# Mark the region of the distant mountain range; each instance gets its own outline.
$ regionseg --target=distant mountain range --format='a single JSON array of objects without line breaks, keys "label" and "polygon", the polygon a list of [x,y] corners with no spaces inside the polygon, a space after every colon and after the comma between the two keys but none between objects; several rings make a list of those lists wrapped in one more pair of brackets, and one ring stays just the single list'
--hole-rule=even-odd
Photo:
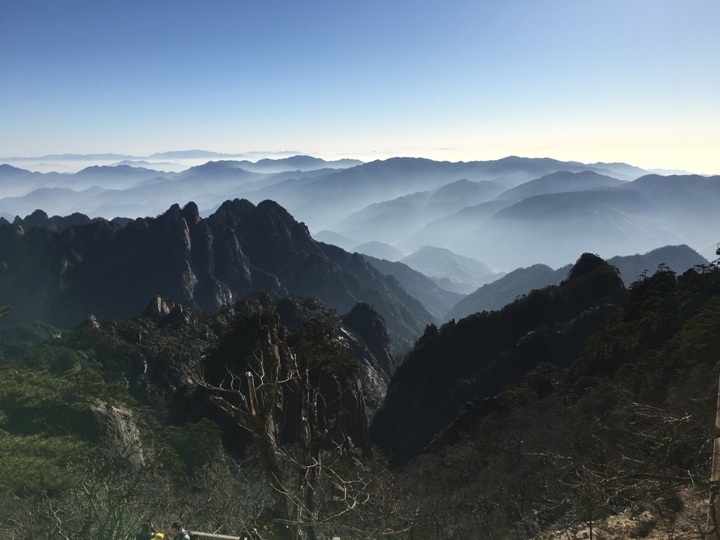
[{"label": "distant mountain range", "polygon": [[[422,302],[431,314],[441,321],[458,320],[474,313],[497,310],[535,290],[560,284],[566,277],[573,265],[566,265],[556,270],[542,263],[516,269],[506,274],[491,274],[481,271],[475,275],[484,276],[487,282],[467,293],[451,292],[455,284],[446,280],[431,279],[432,270],[423,272],[411,267],[411,261],[426,256],[425,264],[435,261],[440,264],[462,260],[450,252],[437,248],[425,248],[401,261],[394,262],[362,254],[368,261],[382,272],[393,276],[413,296]],[[662,247],[641,255],[611,257],[607,262],[618,269],[620,277],[627,288],[637,281],[651,275],[659,269],[664,268],[680,274],[693,267],[706,265],[710,262],[686,245]],[[461,271],[456,267],[453,272]]]},{"label": "distant mountain range", "polygon": [[[254,161],[196,150],[152,155],[153,160],[222,158],[176,172],[166,172],[132,164],[88,167],[76,173],[35,173],[9,165],[0,165],[0,216],[23,216],[41,208],[50,215],[66,215],[79,212],[92,217],[152,217],[163,213],[169,206],[194,201],[203,217],[214,213],[225,200],[241,198],[256,204],[273,199],[304,223],[316,239],[386,260],[400,260],[428,246],[446,250],[484,266],[492,274],[499,275],[540,263],[556,269],[573,262],[581,252],[593,252],[605,258],[649,252],[662,246],[686,244],[708,258],[714,250],[720,225],[720,178],[691,175],[661,176],[624,163],[586,163],[510,156],[499,160],[450,163],[418,158],[395,158],[367,163],[351,160],[328,161],[310,156],[292,155]],[[455,268],[432,278],[445,288],[466,294],[478,286],[485,276],[475,273],[459,286]]]},{"label": "distant mountain range", "polygon": [[[329,510],[343,519],[338,533],[328,520],[328,536],[354,534],[371,522],[390,536],[481,538],[624,535],[663,538],[705,528],[713,484],[706,481],[712,451],[707,428],[715,411],[720,271],[714,257],[719,226],[720,176],[661,175],[621,163],[583,163],[518,157],[461,164],[402,158],[365,163],[294,156],[258,160],[188,151],[112,166],[91,166],[72,174],[31,172],[9,164],[0,167],[0,345],[7,377],[2,435],[17,463],[51,463],[32,490],[13,477],[3,488],[17,496],[25,520],[35,501],[76,501],[76,478],[53,487],[58,472],[76,471],[79,457],[110,446],[134,449],[105,455],[115,471],[128,471],[128,455],[167,475],[169,487],[178,475],[195,479],[199,470],[229,479],[242,464],[241,487],[261,476],[255,465],[282,454],[282,465],[268,467],[271,489],[276,471],[298,470],[285,493],[313,509],[312,526]],[[219,158],[169,173],[153,168],[154,160],[197,159]],[[224,488],[211,478],[197,493],[226,509]],[[96,422],[95,408],[114,412],[120,403],[127,412],[110,430]],[[331,482],[302,483],[322,461]],[[362,514],[351,516],[346,505],[364,500],[393,503],[392,507],[359,504]],[[262,511],[262,500],[253,513],[277,523],[282,512]],[[109,469],[104,462],[84,480],[90,485]],[[637,518],[631,527],[613,521],[619,515]],[[153,452],[157,440],[169,441],[166,452]],[[217,456],[233,456],[226,472]],[[218,392],[223,380],[233,385],[229,392]],[[79,500],[97,501],[88,489]],[[123,433],[138,440],[125,447]],[[40,448],[39,460],[25,449]],[[221,393],[228,407],[216,408]]]}]

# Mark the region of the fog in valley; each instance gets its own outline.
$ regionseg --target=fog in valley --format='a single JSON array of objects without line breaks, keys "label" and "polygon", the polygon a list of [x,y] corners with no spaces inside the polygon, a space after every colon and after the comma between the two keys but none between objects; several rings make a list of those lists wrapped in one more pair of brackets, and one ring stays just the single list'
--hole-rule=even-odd
[{"label": "fog in valley", "polygon": [[[40,209],[50,216],[80,213],[96,219],[151,217],[163,213],[173,204],[197,203],[202,215],[208,216],[225,200],[238,198],[257,203],[270,198],[280,204],[308,227],[315,239],[392,262],[402,260],[431,245],[467,259],[476,267],[464,282],[435,270],[433,277],[446,277],[453,283],[477,286],[492,276],[540,263],[557,268],[575,261],[582,252],[590,251],[605,258],[642,253],[667,245],[687,244],[708,259],[714,255],[720,196],[717,178],[690,174],[658,175],[628,164],[563,162],[558,160],[511,157],[498,160],[470,162],[439,162],[426,159],[394,158],[364,163],[357,160],[328,161],[308,156],[211,160],[180,170],[183,160],[166,161],[183,155],[172,152],[139,162],[124,161],[111,165],[92,165],[75,172],[31,172],[18,164],[0,166],[0,215],[10,222]],[[407,264],[422,270],[419,254]],[[192,159],[203,159],[198,151]]]}]

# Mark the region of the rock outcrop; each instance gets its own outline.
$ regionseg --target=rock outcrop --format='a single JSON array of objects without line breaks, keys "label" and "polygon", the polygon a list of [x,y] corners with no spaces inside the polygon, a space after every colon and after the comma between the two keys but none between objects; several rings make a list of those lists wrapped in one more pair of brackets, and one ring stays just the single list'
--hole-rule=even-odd
[{"label": "rock outcrop", "polygon": [[142,316],[157,322],[170,313],[170,309],[163,299],[157,294],[150,302],[146,308],[143,312]]},{"label": "rock outcrop", "polygon": [[333,338],[339,340],[351,350],[358,361],[360,392],[364,400],[364,408],[369,419],[375,414],[385,396],[391,377],[397,366],[397,360],[393,352],[384,319],[370,304],[359,303],[347,314],[342,316],[319,300],[290,296],[277,299],[267,294],[255,294],[245,298],[236,305],[236,312],[247,315],[268,312],[276,313],[281,324],[291,332],[312,320],[324,320],[332,334]]},{"label": "rock outcrop", "polygon": [[130,410],[105,403],[101,403],[90,407],[102,437],[106,439],[106,448],[136,466],[142,466],[144,462],[140,433],[134,415]]}]

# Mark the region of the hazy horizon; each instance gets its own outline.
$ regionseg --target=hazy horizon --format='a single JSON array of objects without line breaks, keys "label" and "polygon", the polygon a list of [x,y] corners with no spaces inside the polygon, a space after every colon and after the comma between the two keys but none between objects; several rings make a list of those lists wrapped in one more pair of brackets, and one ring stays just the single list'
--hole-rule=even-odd
[{"label": "hazy horizon", "polygon": [[14,157],[111,152],[139,156],[175,149],[201,148],[229,154],[260,149],[268,153],[288,151],[333,159],[408,156],[450,161],[491,160],[513,155],[593,162],[624,162],[648,169],[681,169],[703,174],[720,173],[720,102],[715,95],[720,78],[720,36],[715,27],[720,18],[720,4],[713,0],[698,0],[682,4],[668,0],[577,2],[569,0],[502,2],[460,0],[442,4],[425,0],[338,4],[326,0],[303,5],[282,0],[254,3],[220,0],[208,4],[180,1],[98,3],[76,0],[60,3],[43,0],[32,0],[5,5],[0,20],[0,156]]},{"label": "hazy horizon", "polygon": [[[321,153],[308,153],[293,151],[254,151],[231,153],[223,153],[200,149],[184,150],[170,150],[153,154],[137,155],[128,155],[109,152],[94,154],[51,154],[40,156],[0,156],[0,164],[6,164],[33,172],[48,173],[54,172],[72,174],[93,166],[114,166],[123,165],[146,168],[163,172],[182,172],[193,167],[216,161],[248,161],[254,163],[265,159],[278,160],[290,157],[307,156],[322,159],[329,162],[345,160],[355,160],[365,163],[376,161],[384,161],[396,158],[413,158],[456,163],[480,161],[495,161],[510,157],[550,159],[561,161],[583,163],[589,165],[600,163],[621,163],[641,168],[634,163],[615,160],[593,163],[576,160],[561,160],[551,156],[520,156],[513,154],[484,159],[470,160],[440,160],[418,155],[381,155],[377,152],[371,153],[350,153],[335,155],[328,155]],[[643,168],[649,173],[666,174],[703,174],[696,171],[683,169],[670,169],[658,167]],[[211,155],[192,157],[178,155],[170,157],[161,155],[167,153],[183,154],[192,152],[206,152]],[[706,176],[715,176],[711,173],[705,173]]]},{"label": "hazy horizon", "polygon": [[[376,241],[407,255],[427,245],[440,246],[483,263],[499,272],[540,263],[556,268],[575,260],[585,250],[606,257],[643,253],[662,246],[686,244],[709,258],[716,250],[717,178],[706,180],[698,176],[642,179],[649,171],[614,163],[585,164],[575,161],[508,159],[487,162],[379,161],[355,167],[352,161],[333,166],[312,160],[270,161],[261,163],[258,155],[248,156],[247,165],[211,164],[229,156],[211,156],[205,152],[175,152],[147,159],[174,159],[165,165],[183,164],[184,172],[156,172],[173,168],[147,162],[145,169],[112,171],[91,167],[76,175],[29,175],[4,167],[0,214],[10,221],[40,209],[48,215],[63,216],[79,213],[92,218],[139,218],[163,215],[173,205],[194,202],[204,217],[210,216],[225,200],[243,198],[256,205],[267,199],[275,201],[320,239],[352,252],[357,246]],[[77,169],[83,156],[66,156],[68,165]],[[118,161],[127,156],[94,156]],[[209,165],[190,169],[193,160]],[[669,200],[667,183],[676,183]]]}]

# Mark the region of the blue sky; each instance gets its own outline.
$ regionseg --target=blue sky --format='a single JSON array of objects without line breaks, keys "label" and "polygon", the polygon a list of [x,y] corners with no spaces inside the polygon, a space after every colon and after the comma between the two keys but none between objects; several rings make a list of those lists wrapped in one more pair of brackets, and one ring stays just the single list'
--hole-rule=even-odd
[{"label": "blue sky", "polygon": [[305,0],[102,0],[5,0],[0,3],[0,156],[111,152],[144,155],[159,151],[198,148],[230,153],[290,150],[332,158],[407,155],[451,160],[494,159],[508,155],[543,156],[584,161],[625,161],[642,166],[685,169],[703,173],[720,173],[720,6],[719,0]]}]

